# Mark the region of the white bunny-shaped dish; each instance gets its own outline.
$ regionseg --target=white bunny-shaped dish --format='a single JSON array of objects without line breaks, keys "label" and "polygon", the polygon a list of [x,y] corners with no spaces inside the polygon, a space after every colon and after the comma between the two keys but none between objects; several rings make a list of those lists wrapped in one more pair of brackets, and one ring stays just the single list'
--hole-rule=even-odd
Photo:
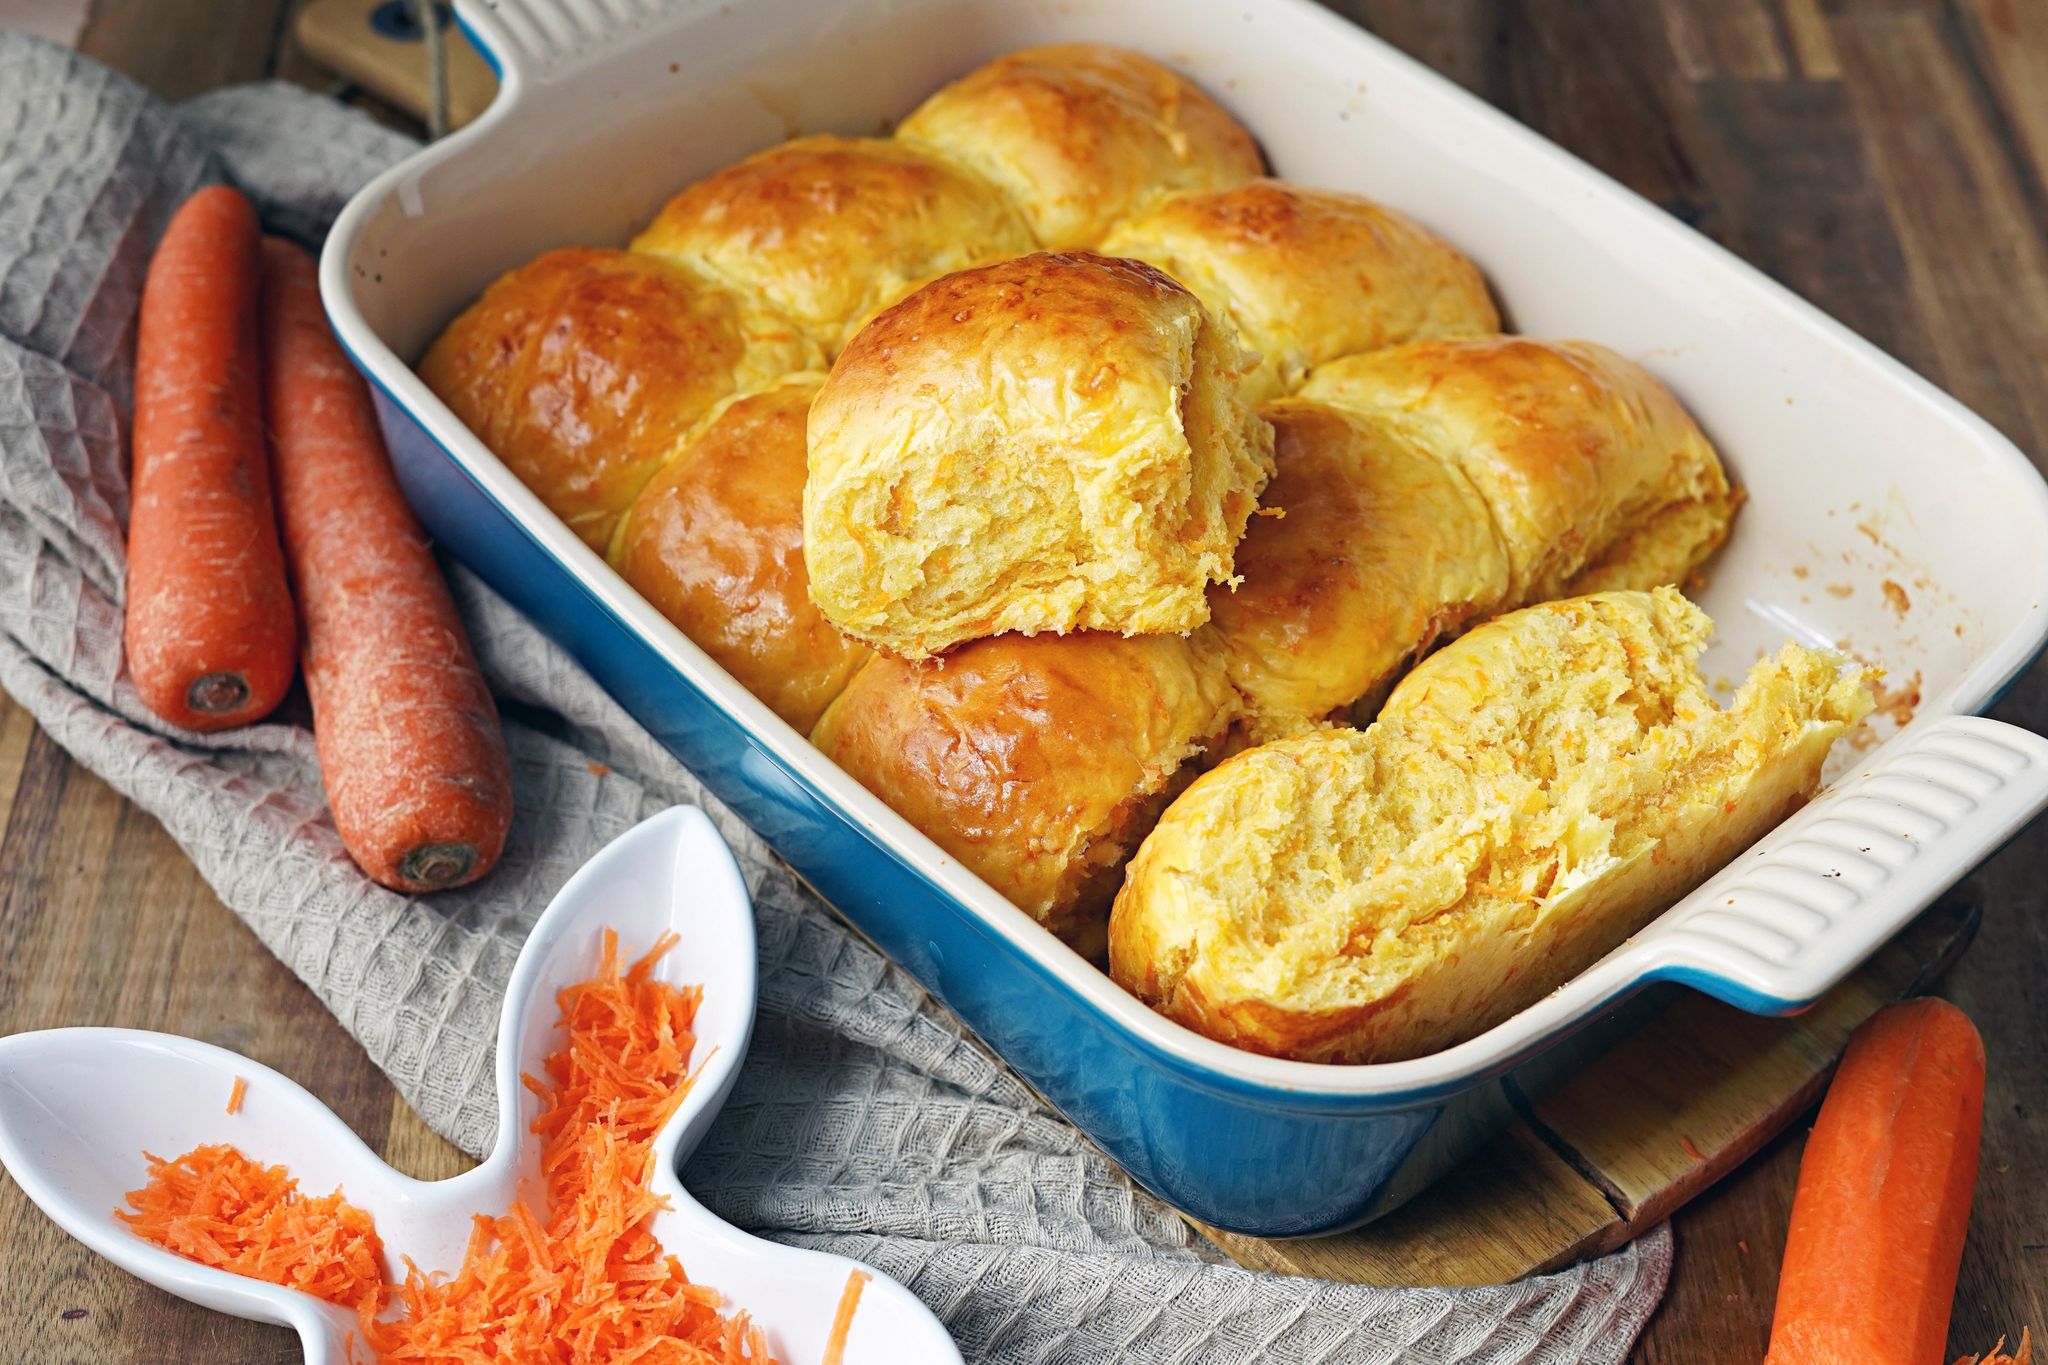
[{"label": "white bunny-shaped dish", "polygon": [[[204,1143],[231,1142],[255,1161],[285,1166],[312,1195],[336,1189],[372,1215],[385,1248],[387,1278],[402,1275],[402,1255],[431,1270],[455,1271],[470,1236],[472,1215],[507,1210],[522,1173],[532,1173],[540,1144],[528,1130],[540,1102],[519,1083],[558,1045],[556,991],[594,974],[602,930],[616,929],[624,952],[643,950],[671,928],[681,940],[658,964],[662,979],[704,987],[696,1019],[695,1084],[656,1139],[656,1190],[671,1206],[655,1220],[654,1233],[694,1280],[714,1287],[761,1326],[778,1358],[793,1365],[821,1360],[853,1261],[765,1242],[718,1220],[686,1192],[675,1174],[725,1101],[747,1048],[756,1001],[755,933],[747,891],[729,850],[702,811],[680,806],[649,819],[606,847],[572,878],[537,922],[510,975],[495,1056],[501,1125],[495,1149],[479,1167],[451,1180],[421,1183],[390,1168],[312,1095],[285,1077],[225,1049],[171,1035],[107,1028],[49,1029],[0,1039],[0,1163],[55,1223],[121,1268],[171,1293],[227,1313],[295,1327],[310,1365],[345,1365],[353,1315],[305,1294],[197,1264],[142,1240],[113,1216],[128,1191],[145,1183],[143,1148],[169,1158]],[[901,1285],[870,1269],[843,1355],[847,1365],[911,1362],[959,1365],[959,1353],[933,1314]],[[224,1112],[236,1076],[249,1082],[239,1114]]]}]

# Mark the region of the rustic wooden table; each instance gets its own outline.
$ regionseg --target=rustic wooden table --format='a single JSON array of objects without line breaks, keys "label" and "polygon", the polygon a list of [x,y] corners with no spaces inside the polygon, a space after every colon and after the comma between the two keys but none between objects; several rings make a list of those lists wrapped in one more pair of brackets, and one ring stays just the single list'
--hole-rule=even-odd
[{"label": "rustic wooden table", "polygon": [[[1347,0],[1341,9],[1737,251],[1961,397],[2039,458],[2048,448],[2048,0],[1530,0]],[[218,902],[158,826],[68,759],[16,706],[0,697],[0,1032],[73,1024],[126,1025],[185,1033],[241,1050],[304,1082],[395,1164],[425,1178],[453,1173],[467,1161],[422,1125],[314,997]],[[1944,988],[1980,1022],[1991,1057],[1982,1174],[1952,1331],[1952,1356],[2048,1316],[2048,826],[2018,839],[1961,889],[1985,906],[1982,935]],[[190,1307],[108,1267],[61,1234],[0,1177],[0,1362],[297,1361],[289,1334]],[[1677,1218],[1678,1267],[1635,1358],[1656,1365],[1754,1365],[1763,1351],[1801,1137],[1794,1131]],[[80,46],[170,97],[272,73],[324,83],[288,40],[293,0],[95,0]],[[2048,671],[2035,669],[1996,713],[2037,730],[2048,729]]]}]

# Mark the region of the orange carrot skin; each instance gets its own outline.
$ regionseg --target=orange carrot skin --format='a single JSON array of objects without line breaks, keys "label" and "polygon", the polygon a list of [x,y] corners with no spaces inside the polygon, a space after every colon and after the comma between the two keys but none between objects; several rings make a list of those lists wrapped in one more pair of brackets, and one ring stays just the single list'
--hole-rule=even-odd
[{"label": "orange carrot skin", "polygon": [[1961,1010],[1939,999],[1918,999],[1891,1006],[1865,1023],[1852,1038],[1802,1157],[1766,1365],[1941,1365],[1977,1172],[1985,1077],[1985,1056],[1978,1032]]},{"label": "orange carrot skin", "polygon": [[323,780],[336,827],[351,856],[374,880],[400,891],[433,891],[464,884],[486,873],[502,852],[513,809],[509,763],[499,720],[440,569],[395,480],[366,388],[331,333],[320,302],[315,263],[296,246],[272,238],[262,243],[264,374],[286,554],[304,621],[304,665]]},{"label": "orange carrot skin", "polygon": [[176,212],[157,248],[146,277],[138,325],[125,640],[128,671],[145,705],[160,718],[189,730],[213,731],[249,723],[269,713],[285,695],[296,670],[296,624],[286,581],[264,444],[257,334],[260,230],[254,210],[241,193],[216,185],[193,194]]}]

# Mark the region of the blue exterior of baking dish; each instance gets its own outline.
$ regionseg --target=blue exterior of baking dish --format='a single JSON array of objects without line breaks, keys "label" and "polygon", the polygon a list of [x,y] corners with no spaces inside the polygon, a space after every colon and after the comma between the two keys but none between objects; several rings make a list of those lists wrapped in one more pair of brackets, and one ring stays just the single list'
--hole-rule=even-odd
[{"label": "blue exterior of baking dish", "polygon": [[[904,967],[1140,1183],[1204,1224],[1264,1236],[1328,1234],[1374,1218],[1427,1184],[1682,984],[1762,1014],[1807,1006],[2048,801],[2048,743],[1972,716],[2048,639],[2048,492],[2017,450],[1945,396],[1761,276],[1486,106],[1325,12],[1295,0],[1068,0],[1046,5],[981,0],[742,0],[716,7],[651,0],[463,0],[457,9],[506,82],[498,104],[477,124],[378,178],[341,215],[322,261],[322,291],[338,333],[370,383],[403,486],[433,536],[542,628],[857,927]],[[1155,49],[1163,32],[1176,44],[1156,54],[1193,69],[1261,134],[1280,174],[1379,195],[1449,230],[1486,266],[1510,312],[1530,330],[1596,336],[1638,353],[1675,338],[1656,366],[1703,415],[1753,494],[1706,601],[1739,659],[1791,632],[1821,643],[1853,633],[1925,679],[1921,719],[1858,759],[1829,792],[1637,937],[1513,1020],[1435,1056],[1361,1068],[1295,1063],[1236,1052],[1154,1016],[835,769],[657,615],[529,494],[418,380],[407,362],[496,274],[556,244],[623,242],[675,186],[800,128],[869,132],[949,76],[1014,45],[1077,37]],[[1884,479],[1911,485],[1925,546],[1964,602],[2020,602],[2004,617],[1978,611],[1921,642],[1886,639],[1887,613],[1836,621],[1837,598],[1803,609],[1779,545],[1841,532],[1845,553],[1863,543],[1824,499]],[[1743,454],[1798,442],[1804,461],[1743,463]],[[1747,401],[1780,381],[1826,402]],[[1606,268],[1576,277],[1556,264],[1598,258]],[[1937,472],[1920,455],[1933,447],[1951,459]]]}]

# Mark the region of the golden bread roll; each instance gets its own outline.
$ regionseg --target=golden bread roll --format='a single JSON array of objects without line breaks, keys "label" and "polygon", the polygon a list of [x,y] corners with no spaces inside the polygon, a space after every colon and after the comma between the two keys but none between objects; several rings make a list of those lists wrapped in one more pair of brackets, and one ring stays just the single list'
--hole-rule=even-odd
[{"label": "golden bread roll", "polygon": [[1486,500],[1508,551],[1511,573],[1510,602],[1532,602],[1591,587],[1648,587],[1680,581],[1724,539],[1737,499],[1712,447],[1674,396],[1643,369],[1597,343],[1500,337],[1480,340],[1426,340],[1334,361],[1313,371],[1300,395],[1351,409],[1460,465]]},{"label": "golden bread roll", "polygon": [[709,276],[758,294],[835,354],[862,319],[931,277],[1031,251],[1037,246],[1022,216],[1006,195],[971,170],[899,140],[818,135],[783,143],[726,168],[680,192],[633,242],[632,250],[671,257]]},{"label": "golden bread roll", "polygon": [[719,399],[795,370],[819,368],[823,356],[789,322],[737,294],[654,257],[590,248],[554,250],[501,277],[440,335],[418,367],[422,379],[513,472],[594,549],[607,546],[619,514]]},{"label": "golden bread roll", "polygon": [[1424,1055],[1485,1031],[1549,992],[1598,959],[1809,798],[1833,740],[1872,708],[1864,671],[1840,656],[1791,645],[1758,664],[1726,710],[1716,708],[1695,668],[1712,623],[1673,588],[1547,602],[1486,623],[1422,663],[1399,684],[1369,730],[1327,729],[1243,752],[1197,780],[1166,812],[1133,861],[1112,915],[1109,951],[1114,979],[1165,1014],[1208,1036],[1251,1050],[1303,1060],[1370,1063]]},{"label": "golden bread roll", "polygon": [[821,751],[985,881],[1046,926],[1086,944],[1091,928],[1096,941],[1124,861],[1184,777],[1184,762],[1227,726],[1232,698],[1216,661],[1179,637],[1090,633],[1065,636],[1005,636],[974,642],[939,660],[919,664],[881,656],[864,669],[826,712],[812,739]]},{"label": "golden bread roll", "polygon": [[841,629],[887,652],[918,659],[968,640],[1010,631],[1112,630],[1127,634],[1189,631],[1207,619],[1206,587],[1231,576],[1234,549],[1272,466],[1270,427],[1248,405],[1239,382],[1249,359],[1188,291],[1151,266],[1085,254],[1041,253],[946,276],[879,315],[841,353],[810,412],[804,543],[813,599]]},{"label": "golden bread roll", "polygon": [[1261,410],[1276,430],[1276,473],[1235,557],[1242,583],[1211,588],[1211,634],[1221,646],[1230,680],[1245,702],[1248,735],[1257,742],[1284,737],[1336,717],[1362,699],[1375,705],[1402,669],[1444,636],[1499,608],[1508,590],[1508,562],[1485,505],[1460,468],[1355,414],[1306,399],[1282,399]]},{"label": "golden bread roll", "polygon": [[1158,266],[1195,292],[1214,314],[1227,318],[1263,361],[1251,381],[1257,402],[1298,389],[1309,368],[1340,357],[1426,337],[1478,337],[1500,332],[1500,319],[1478,268],[1454,247],[1407,217],[1359,196],[1262,179],[1218,190],[1177,195],[1111,231],[1100,248],[1104,254],[1137,258]]},{"label": "golden bread roll", "polygon": [[609,557],[621,575],[733,676],[791,725],[806,733],[872,652],[835,630],[810,600],[802,553],[801,499],[805,473],[805,415],[822,375],[795,375],[776,386],[728,401],[648,484],[622,519]]},{"label": "golden bread roll", "polygon": [[1020,50],[989,63],[936,92],[898,126],[897,137],[940,150],[1006,190],[1026,215],[1041,245],[1057,249],[1095,246],[1118,220],[1134,215],[1167,192],[1224,187],[1262,174],[1263,160],[1251,135],[1216,102],[1176,71],[1134,51],[1078,42]]}]

